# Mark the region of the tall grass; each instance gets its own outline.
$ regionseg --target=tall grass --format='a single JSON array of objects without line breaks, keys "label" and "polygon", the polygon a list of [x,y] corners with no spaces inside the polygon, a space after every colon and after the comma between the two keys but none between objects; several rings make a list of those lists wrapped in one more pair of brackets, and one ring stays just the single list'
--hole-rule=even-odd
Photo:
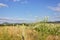
[{"label": "tall grass", "polygon": [[13,26],[9,26],[5,25],[6,26],[0,26],[0,40],[60,40],[60,24],[46,23],[48,21],[46,20],[47,21],[43,20],[46,22],[39,23],[41,22],[30,24],[27,26],[23,24],[24,25],[18,25],[14,26],[13,24]]}]

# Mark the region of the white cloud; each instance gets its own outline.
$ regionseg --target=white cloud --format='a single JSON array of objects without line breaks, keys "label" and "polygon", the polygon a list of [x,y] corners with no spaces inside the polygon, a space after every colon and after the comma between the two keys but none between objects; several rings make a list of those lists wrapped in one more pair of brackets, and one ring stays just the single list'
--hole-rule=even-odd
[{"label": "white cloud", "polygon": [[58,3],[59,8],[60,7],[60,3]]},{"label": "white cloud", "polygon": [[25,0],[26,1],[22,1],[21,4],[27,4],[29,2]]},{"label": "white cloud", "polygon": [[28,2],[28,0],[11,0],[14,2],[20,2],[22,4],[27,4]]},{"label": "white cloud", "polygon": [[13,0],[13,2],[19,2],[21,0]]},{"label": "white cloud", "polygon": [[0,7],[7,7],[9,6],[3,3],[0,3]]},{"label": "white cloud", "polygon": [[52,6],[48,6],[48,8],[56,12],[60,12],[60,3],[58,3],[57,6],[53,7]]}]

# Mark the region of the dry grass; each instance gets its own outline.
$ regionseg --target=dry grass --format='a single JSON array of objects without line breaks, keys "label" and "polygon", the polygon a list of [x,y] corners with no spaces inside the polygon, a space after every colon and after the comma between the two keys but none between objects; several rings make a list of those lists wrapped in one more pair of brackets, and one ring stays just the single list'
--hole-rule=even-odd
[{"label": "dry grass", "polygon": [[60,36],[53,35],[49,35],[46,39],[47,40],[60,40]]},{"label": "dry grass", "polygon": [[[41,31],[38,32],[38,31],[35,30],[35,29],[31,29],[30,25],[29,27],[23,26],[23,25],[22,26],[19,25],[19,26],[4,26],[4,27],[3,26],[0,26],[0,40],[24,40],[25,39],[25,40],[60,40],[60,35],[51,35],[51,34],[48,34],[45,32],[45,30],[47,31],[49,29],[49,30],[57,27],[60,27],[60,24],[45,24],[45,25],[42,24],[38,24],[36,26],[40,30],[41,29]],[[55,31],[52,30],[52,33],[54,33]],[[46,29],[45,27],[47,27],[48,29]],[[32,27],[32,28],[35,28],[35,27]],[[43,26],[44,28],[42,28]],[[59,32],[60,32],[60,29]],[[44,27],[44,26],[46,26]],[[25,27],[26,27],[26,28]],[[42,29],[41,28],[42,28]],[[44,29],[44,30],[43,29]],[[55,29],[54,29],[55,30]],[[42,30],[43,30],[43,31]],[[44,32],[43,32],[44,31]],[[43,35],[42,34],[43,34]],[[44,38],[44,39],[43,39]]]},{"label": "dry grass", "polygon": [[0,27],[0,40],[22,40],[23,39],[22,36],[24,36],[24,39],[27,40],[36,40],[38,36],[37,37],[37,32],[33,30],[29,29],[24,30],[25,35],[22,35],[23,30],[22,32],[23,29],[20,28],[22,27],[18,27],[8,26],[10,27],[7,26],[5,27]]}]

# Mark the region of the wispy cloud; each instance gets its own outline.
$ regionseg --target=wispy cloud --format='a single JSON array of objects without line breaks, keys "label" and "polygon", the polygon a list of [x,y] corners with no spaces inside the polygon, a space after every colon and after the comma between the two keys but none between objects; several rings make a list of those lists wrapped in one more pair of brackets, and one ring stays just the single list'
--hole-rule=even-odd
[{"label": "wispy cloud", "polygon": [[53,7],[52,6],[48,6],[48,8],[54,11],[59,12],[60,12],[60,3],[58,3],[57,6]]},{"label": "wispy cloud", "polygon": [[21,4],[27,4],[29,2],[26,0],[24,1],[22,1]]},{"label": "wispy cloud", "polygon": [[28,0],[11,0],[14,2],[20,2],[22,4],[27,4],[28,2]]},{"label": "wispy cloud", "polygon": [[18,2],[22,0],[20,0],[13,0],[13,2]]},{"label": "wispy cloud", "polygon": [[0,8],[3,7],[8,7],[8,5],[3,3],[0,3]]}]

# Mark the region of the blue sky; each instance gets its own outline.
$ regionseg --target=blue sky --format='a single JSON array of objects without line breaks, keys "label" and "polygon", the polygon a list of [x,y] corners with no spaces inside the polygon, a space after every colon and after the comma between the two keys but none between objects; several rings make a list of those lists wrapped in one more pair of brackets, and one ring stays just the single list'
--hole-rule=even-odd
[{"label": "blue sky", "polygon": [[6,18],[19,19],[24,19],[24,20],[28,19],[29,20],[33,20],[37,18],[35,17],[38,17],[42,19],[43,18],[46,16],[49,16],[49,20],[60,20],[59,17],[60,19],[59,15],[60,17],[60,0],[0,0],[0,18]]}]

